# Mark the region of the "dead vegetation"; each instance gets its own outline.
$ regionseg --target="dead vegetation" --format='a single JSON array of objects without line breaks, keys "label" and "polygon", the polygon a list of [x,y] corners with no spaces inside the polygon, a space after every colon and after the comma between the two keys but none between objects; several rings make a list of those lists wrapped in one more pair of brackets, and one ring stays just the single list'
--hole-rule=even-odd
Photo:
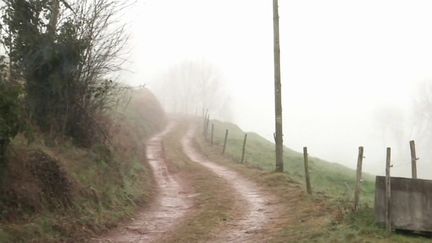
[{"label": "dead vegetation", "polygon": [[1,206],[8,208],[7,213],[1,215],[9,220],[18,218],[25,213],[37,212],[45,208],[52,211],[59,209],[69,208],[72,204],[73,190],[74,189],[72,181],[68,176],[64,169],[60,167],[59,162],[41,150],[37,149],[27,150],[23,147],[11,152],[10,158],[14,160],[14,163],[8,163],[7,173],[4,183],[9,186],[2,186],[1,191],[4,199],[6,199],[5,205]]}]

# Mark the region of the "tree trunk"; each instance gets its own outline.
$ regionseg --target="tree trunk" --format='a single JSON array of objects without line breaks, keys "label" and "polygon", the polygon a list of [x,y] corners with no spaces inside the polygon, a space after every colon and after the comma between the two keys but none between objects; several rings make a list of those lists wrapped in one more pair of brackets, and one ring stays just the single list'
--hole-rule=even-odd
[{"label": "tree trunk", "polygon": [[282,117],[282,108],[281,85],[281,81],[280,58],[280,52],[279,29],[279,21],[278,4],[278,0],[273,0],[274,36],[274,70],[275,82],[274,86],[275,90],[275,127],[276,131],[275,135],[276,153],[276,172],[284,172],[283,163],[283,140]]},{"label": "tree trunk", "polygon": [[48,29],[50,36],[54,36],[57,29],[58,19],[59,19],[60,5],[59,0],[52,0],[51,3],[51,15],[48,26]]}]

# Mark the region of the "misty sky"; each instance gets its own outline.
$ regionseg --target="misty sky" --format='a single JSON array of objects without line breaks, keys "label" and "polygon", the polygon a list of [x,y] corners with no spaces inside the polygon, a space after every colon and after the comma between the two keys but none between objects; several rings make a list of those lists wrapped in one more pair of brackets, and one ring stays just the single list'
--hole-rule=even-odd
[{"label": "misty sky", "polygon": [[[408,116],[419,84],[432,80],[432,1],[364,0],[360,1],[340,0],[280,0],[282,73],[284,123],[284,139],[286,145],[298,151],[304,146],[308,146],[311,154],[327,160],[341,163],[354,168],[359,144],[365,146],[364,169],[370,172],[380,174],[384,173],[385,146],[397,146],[384,135],[377,121],[378,114],[384,109],[400,112],[402,117]],[[243,129],[256,132],[270,139],[274,130],[272,0],[139,0],[134,6],[128,9],[124,17],[130,33],[128,72],[123,72],[122,79],[133,85],[146,84],[151,88],[161,75],[174,65],[186,60],[207,60],[220,70],[233,102],[234,119]],[[395,175],[407,175],[410,159],[407,152],[396,151],[400,156],[394,162]],[[419,160],[420,176],[426,176],[426,164],[432,161]],[[397,142],[408,147],[408,139],[416,139],[407,135]],[[393,122],[404,127],[402,118]]]}]

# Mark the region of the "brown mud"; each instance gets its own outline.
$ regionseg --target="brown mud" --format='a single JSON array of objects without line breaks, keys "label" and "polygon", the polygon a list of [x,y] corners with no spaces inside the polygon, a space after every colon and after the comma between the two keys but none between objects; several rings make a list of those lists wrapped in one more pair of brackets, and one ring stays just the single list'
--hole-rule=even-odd
[{"label": "brown mud", "polygon": [[186,188],[183,187],[179,179],[170,173],[167,167],[166,159],[164,153],[163,137],[175,128],[175,124],[172,123],[162,132],[154,136],[148,141],[146,146],[147,158],[155,176],[157,194],[155,199],[151,205],[143,210],[129,223],[116,229],[108,234],[93,242],[159,242],[168,233],[175,230],[175,227],[181,224],[183,218],[192,208],[191,193],[188,193]]},{"label": "brown mud", "polygon": [[[116,229],[93,242],[164,242],[184,221],[193,212],[193,192],[187,188],[180,178],[174,176],[168,169],[164,152],[163,137],[175,129],[176,125],[172,123],[162,132],[156,135],[147,142],[147,157],[155,178],[157,194],[155,199],[151,205],[140,212],[131,222]],[[277,199],[254,183],[236,172],[209,160],[194,147],[195,130],[192,126],[181,140],[184,153],[194,162],[199,164],[227,182],[227,186],[233,190],[235,195],[234,212],[231,218],[220,227],[208,230],[212,232],[210,242],[267,242],[271,240],[271,227],[281,221],[277,215],[278,207]]]},{"label": "brown mud", "polygon": [[238,173],[211,161],[197,151],[193,144],[195,131],[195,128],[190,128],[182,140],[182,143],[185,153],[191,160],[200,164],[207,168],[218,176],[226,180],[236,193],[237,197],[236,199],[237,203],[238,213],[234,218],[226,223],[223,228],[219,230],[212,242],[267,242],[271,236],[267,235],[270,226],[278,221],[278,217],[276,217],[277,205],[274,198],[263,191],[253,182],[245,178]]}]

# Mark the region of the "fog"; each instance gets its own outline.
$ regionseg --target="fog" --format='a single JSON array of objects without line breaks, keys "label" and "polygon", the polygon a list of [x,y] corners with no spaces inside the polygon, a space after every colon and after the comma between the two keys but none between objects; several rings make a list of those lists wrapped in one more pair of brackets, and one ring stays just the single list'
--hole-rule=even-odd
[{"label": "fog", "polygon": [[[427,137],[427,126],[419,125],[423,123],[418,107],[424,88],[432,79],[432,2],[412,0],[401,1],[389,0],[370,0],[358,1],[336,0],[280,0],[280,14],[284,127],[284,145],[299,151],[306,145],[313,156],[355,168],[358,146],[365,146],[364,170],[374,174],[383,174],[385,165],[385,148],[390,145],[393,149],[393,175],[410,176],[409,139],[418,140],[419,178],[432,178],[432,158]],[[121,79],[133,85],[146,85],[164,99],[166,95],[158,91],[159,84],[167,78],[167,73],[181,63],[203,61],[218,70],[226,93],[221,103],[230,102],[230,115],[223,117],[220,111],[214,111],[212,115],[232,120],[245,130],[256,132],[272,141],[274,129],[272,1],[260,0],[141,0],[126,10],[124,16],[130,36],[127,70],[122,73]]]}]

